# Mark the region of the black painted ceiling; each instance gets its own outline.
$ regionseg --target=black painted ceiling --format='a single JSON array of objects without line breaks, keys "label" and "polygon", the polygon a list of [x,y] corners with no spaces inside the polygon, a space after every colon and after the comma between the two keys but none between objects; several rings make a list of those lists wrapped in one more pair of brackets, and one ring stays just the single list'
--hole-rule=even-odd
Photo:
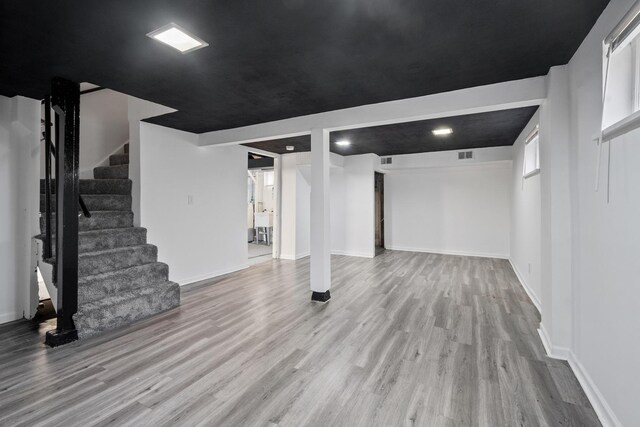
[{"label": "black painted ceiling", "polygon": [[[424,95],[547,74],[550,66],[567,63],[609,0],[395,0],[67,0],[63,1],[3,0],[0,4],[0,95],[42,98],[53,75],[92,83],[174,108],[180,111],[149,120],[155,123],[197,133],[241,126],[355,106]],[[210,46],[184,55],[144,35],[170,22],[177,23],[208,42]]]},{"label": "black painted ceiling", "polygon": [[[537,106],[514,109],[412,122],[333,132],[330,135],[331,151],[343,155],[351,155],[373,153],[383,156],[438,151],[469,149],[512,145],[536,111]],[[294,152],[310,151],[310,135],[245,144],[244,145],[279,154],[288,153],[285,146],[290,145],[295,147]],[[433,136],[432,129],[449,128],[453,129],[453,134],[446,136]],[[348,146],[337,146],[334,142],[346,139],[352,143]]]}]

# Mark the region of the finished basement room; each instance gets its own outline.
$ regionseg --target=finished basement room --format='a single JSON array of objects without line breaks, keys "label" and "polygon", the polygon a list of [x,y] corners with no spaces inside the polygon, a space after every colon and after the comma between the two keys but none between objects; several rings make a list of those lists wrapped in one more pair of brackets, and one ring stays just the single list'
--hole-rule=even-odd
[{"label": "finished basement room", "polygon": [[640,143],[640,0],[549,0],[449,2],[255,0],[233,1],[39,2],[6,0],[0,9],[0,426],[606,426],[640,426],[640,324],[637,261],[640,257]]}]

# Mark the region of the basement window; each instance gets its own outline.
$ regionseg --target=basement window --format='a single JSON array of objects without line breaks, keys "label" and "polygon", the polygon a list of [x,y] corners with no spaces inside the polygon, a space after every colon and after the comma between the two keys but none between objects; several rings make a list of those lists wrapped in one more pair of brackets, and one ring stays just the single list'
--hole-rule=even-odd
[{"label": "basement window", "polygon": [[540,172],[539,140],[539,127],[537,126],[529,135],[525,141],[523,165],[523,177],[528,178]]},{"label": "basement window", "polygon": [[603,42],[603,107],[601,128],[602,132],[602,141],[607,141],[624,134],[640,126],[640,2],[638,0]]}]

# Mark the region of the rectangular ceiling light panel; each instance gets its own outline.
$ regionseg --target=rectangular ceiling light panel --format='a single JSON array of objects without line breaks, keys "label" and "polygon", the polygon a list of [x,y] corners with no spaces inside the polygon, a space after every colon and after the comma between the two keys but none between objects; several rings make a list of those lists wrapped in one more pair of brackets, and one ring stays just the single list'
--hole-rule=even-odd
[{"label": "rectangular ceiling light panel", "polygon": [[176,24],[171,23],[147,34],[147,36],[151,38],[166,44],[178,50],[183,54],[208,46],[208,43],[188,32]]},{"label": "rectangular ceiling light panel", "polygon": [[440,136],[449,135],[453,133],[453,130],[450,128],[438,128],[440,129],[436,129],[432,130],[432,133],[437,136]]}]

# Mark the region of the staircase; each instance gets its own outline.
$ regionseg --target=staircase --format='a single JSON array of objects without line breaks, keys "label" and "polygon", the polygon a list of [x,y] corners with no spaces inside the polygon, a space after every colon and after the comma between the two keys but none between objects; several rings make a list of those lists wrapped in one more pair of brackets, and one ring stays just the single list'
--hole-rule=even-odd
[{"label": "staircase", "polygon": [[[117,328],[180,305],[180,290],[178,284],[168,281],[168,266],[157,261],[157,247],[147,243],[146,229],[133,226],[133,218],[131,193],[132,183],[128,178],[129,155],[127,143],[123,153],[110,156],[109,166],[94,168],[94,179],[80,180],[80,193],[92,217],[79,216],[78,251],[78,311],[73,318],[79,337],[84,338]],[[54,283],[56,275],[55,235],[53,241],[53,258],[41,260],[51,265],[41,271],[53,271],[50,278],[45,277],[51,295],[55,294]],[[45,239],[44,213],[40,220],[41,234],[38,239]],[[41,212],[44,212],[44,179],[41,183]]]}]

